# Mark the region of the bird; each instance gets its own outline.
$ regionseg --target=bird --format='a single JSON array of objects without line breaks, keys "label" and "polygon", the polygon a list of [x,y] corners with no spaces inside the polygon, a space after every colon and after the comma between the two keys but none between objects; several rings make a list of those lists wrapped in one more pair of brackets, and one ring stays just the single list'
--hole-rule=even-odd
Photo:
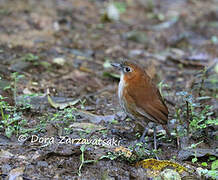
[{"label": "bird", "polygon": [[118,93],[119,103],[122,109],[129,118],[135,121],[145,128],[145,129],[139,141],[142,142],[147,132],[147,126],[150,121],[154,123],[153,129],[154,127],[154,149],[157,149],[156,136],[156,124],[160,124],[166,131],[169,137],[170,133],[167,126],[169,112],[167,107],[158,89],[149,76],[140,64],[127,60],[125,60],[118,63],[114,62],[110,64],[121,72],[121,74],[118,89]]}]

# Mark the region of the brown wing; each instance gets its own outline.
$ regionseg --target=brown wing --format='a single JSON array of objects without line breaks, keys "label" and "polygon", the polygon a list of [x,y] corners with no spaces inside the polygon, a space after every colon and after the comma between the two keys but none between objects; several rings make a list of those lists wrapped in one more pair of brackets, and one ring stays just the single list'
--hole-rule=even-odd
[{"label": "brown wing", "polygon": [[158,89],[155,87],[149,78],[145,79],[141,79],[141,83],[137,86],[130,86],[127,88],[128,94],[134,102],[135,106],[137,107],[136,110],[139,113],[143,116],[147,118],[151,121],[162,124],[167,124],[168,116],[168,111],[167,107],[163,101]]},{"label": "brown wing", "polygon": [[165,106],[161,103],[160,102],[162,101],[157,102],[159,101],[153,101],[152,103],[148,103],[144,104],[143,109],[146,113],[153,117],[158,123],[163,124],[167,124],[168,118],[168,110],[167,112]]}]

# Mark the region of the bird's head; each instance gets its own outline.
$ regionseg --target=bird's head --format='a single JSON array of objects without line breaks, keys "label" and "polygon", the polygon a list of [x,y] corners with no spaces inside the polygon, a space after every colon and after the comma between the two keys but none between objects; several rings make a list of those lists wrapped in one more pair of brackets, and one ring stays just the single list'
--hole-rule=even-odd
[{"label": "bird's head", "polygon": [[137,78],[137,79],[144,76],[144,72],[145,73],[142,68],[141,68],[136,64],[132,62],[128,61],[123,61],[119,63],[112,63],[110,64],[121,72],[121,76],[123,75],[125,81],[127,81]]}]

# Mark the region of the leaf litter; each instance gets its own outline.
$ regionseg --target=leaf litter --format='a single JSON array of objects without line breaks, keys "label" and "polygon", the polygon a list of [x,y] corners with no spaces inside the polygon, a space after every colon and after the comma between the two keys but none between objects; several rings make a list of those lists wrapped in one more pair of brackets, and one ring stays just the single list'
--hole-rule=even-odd
[{"label": "leaf litter", "polygon": [[[157,1],[150,2],[146,1],[116,1],[112,10],[116,8],[116,14],[111,16],[114,21],[107,22],[101,21],[111,2],[95,1],[73,1],[69,0],[60,2],[47,1],[37,2],[32,0],[27,1],[0,3],[1,10],[0,15],[1,20],[0,71],[2,86],[6,86],[4,82],[11,82],[6,85],[12,87],[8,89],[0,88],[0,94],[8,98],[7,103],[14,104],[12,96],[14,89],[13,81],[10,77],[11,72],[18,72],[25,75],[25,79],[18,83],[16,89],[18,105],[16,111],[22,112],[22,118],[28,122],[8,139],[3,138],[4,129],[0,130],[2,136],[0,145],[2,157],[7,155],[8,159],[0,163],[0,167],[12,166],[4,169],[4,177],[15,178],[19,176],[31,179],[53,178],[70,179],[78,178],[78,169],[81,163],[79,156],[81,153],[77,144],[50,144],[31,143],[31,135],[46,136],[66,136],[72,138],[116,138],[121,140],[122,148],[118,146],[116,150],[131,155],[129,148],[134,144],[135,135],[141,130],[128,119],[124,120],[117,115],[120,109],[116,94],[119,75],[111,69],[106,58],[115,61],[121,58],[133,59],[143,65],[156,82],[163,80],[160,85],[163,94],[168,102],[173,102],[173,106],[168,104],[170,111],[170,119],[174,119],[177,110],[175,104],[181,104],[181,100],[176,96],[176,92],[195,89],[203,95],[195,97],[203,104],[213,105],[211,117],[217,116],[217,103],[216,99],[217,87],[217,70],[216,66],[217,52],[217,45],[216,40],[218,36],[216,27],[214,23],[217,17],[215,1],[199,1],[193,2],[183,1],[176,3],[170,0],[165,3]],[[82,179],[99,179],[116,177],[122,179],[146,179],[152,172],[148,172],[130,165],[127,161],[120,159],[116,160],[101,160],[94,164],[85,164],[81,169]],[[183,166],[181,161],[190,162],[193,157],[204,161],[208,158],[216,156],[214,144],[206,140],[202,147],[191,150],[183,149],[179,151],[175,146],[170,146],[160,137],[160,143],[159,148],[163,150],[161,159],[170,159],[175,156],[177,161]],[[84,154],[85,159],[97,159],[114,150],[110,147],[90,146],[85,149]],[[30,137],[21,145],[16,141],[20,133],[28,133]],[[205,137],[215,137],[217,129],[209,125]],[[191,139],[191,142],[183,142],[184,147],[196,142],[200,139]],[[190,166],[195,171],[200,166],[198,162]],[[10,113],[9,106],[4,104],[4,113]],[[125,133],[118,135],[114,134],[115,129]],[[148,147],[152,145],[151,137],[148,137]],[[21,159],[12,157],[27,157],[23,163]],[[184,115],[180,112],[180,120],[184,120]],[[50,95],[46,96],[46,91],[49,87]],[[39,162],[35,163],[36,159],[31,159],[38,156]],[[143,153],[140,160],[147,158]],[[206,72],[198,73],[206,67]],[[13,122],[13,127],[19,127],[15,122]],[[179,178],[187,175],[181,173]],[[161,161],[154,160],[159,165]],[[199,130],[200,135],[205,133]],[[202,77],[206,77],[203,82]],[[166,165],[168,161],[163,161]],[[76,153],[71,152],[75,149]],[[119,10],[119,19],[117,15]]]}]

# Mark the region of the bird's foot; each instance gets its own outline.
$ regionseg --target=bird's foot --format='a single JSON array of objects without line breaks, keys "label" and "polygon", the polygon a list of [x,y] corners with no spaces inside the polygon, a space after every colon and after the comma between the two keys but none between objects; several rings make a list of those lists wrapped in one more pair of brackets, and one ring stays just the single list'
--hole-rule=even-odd
[{"label": "bird's foot", "polygon": [[145,137],[147,134],[148,130],[149,129],[145,128],[143,133],[139,140],[139,143],[142,142],[144,143],[145,141]]}]

